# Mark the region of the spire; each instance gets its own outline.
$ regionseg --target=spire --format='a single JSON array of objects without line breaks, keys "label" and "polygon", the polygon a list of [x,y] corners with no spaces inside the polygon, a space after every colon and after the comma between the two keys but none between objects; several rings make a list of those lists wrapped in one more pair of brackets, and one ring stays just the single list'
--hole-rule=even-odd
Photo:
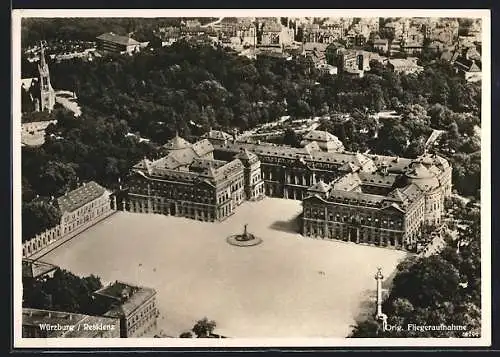
[{"label": "spire", "polygon": [[41,50],[40,57],[40,65],[43,69],[46,65],[44,53],[44,50],[43,43],[44,42],[40,41]]}]

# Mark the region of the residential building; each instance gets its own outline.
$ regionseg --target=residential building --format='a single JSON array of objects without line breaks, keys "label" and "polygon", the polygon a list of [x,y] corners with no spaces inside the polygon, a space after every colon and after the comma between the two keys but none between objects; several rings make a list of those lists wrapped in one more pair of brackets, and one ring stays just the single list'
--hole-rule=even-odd
[{"label": "residential building", "polygon": [[132,54],[140,49],[141,45],[139,42],[133,39],[128,36],[123,36],[110,32],[102,34],[96,38],[97,47],[98,51],[109,52],[124,54]]},{"label": "residential building", "polygon": [[328,44],[320,43],[313,43],[309,42],[302,45],[302,50],[303,48],[302,54],[311,59],[315,65],[318,67],[327,63],[326,54],[325,52]]},{"label": "residential building", "polygon": [[119,321],[119,337],[124,338],[152,336],[155,332],[157,325],[157,320],[159,313],[156,303],[156,291],[151,288],[134,286],[123,282],[116,281],[93,293],[95,298],[103,302],[111,305],[111,309],[102,316]]},{"label": "residential building", "polygon": [[481,66],[481,62],[473,59],[469,59],[465,57],[460,57],[455,60],[453,64],[455,71],[461,75],[466,81],[471,82],[476,82],[481,80],[482,76]]},{"label": "residential building", "polygon": [[244,46],[256,46],[257,44],[257,30],[255,25],[251,22],[249,23],[238,23],[234,25],[236,29],[236,31],[235,35],[241,39],[241,44]]},{"label": "residential building", "polygon": [[22,338],[120,338],[120,324],[118,318],[85,315],[76,313],[28,308],[23,308],[22,317]]},{"label": "residential building", "polygon": [[95,182],[91,181],[83,184],[79,187],[58,198],[57,203],[62,214],[61,221],[61,226],[62,234],[68,234],[81,229],[84,227],[88,227],[112,213],[110,192]]},{"label": "residential building", "polygon": [[338,68],[334,66],[327,64],[320,64],[318,67],[322,74],[333,75],[337,75],[338,73]]},{"label": "residential building", "polygon": [[383,52],[384,53],[388,52],[389,48],[389,43],[388,39],[383,39],[377,38],[379,39],[375,39],[373,43],[373,48],[377,51]]},{"label": "residential building", "polygon": [[418,73],[422,71],[423,67],[418,65],[417,62],[418,58],[413,58],[409,57],[406,59],[389,59],[388,62],[388,68],[397,73],[402,73],[406,74],[413,73]]},{"label": "residential building", "polygon": [[372,55],[372,53],[366,51],[360,50],[346,49],[348,50],[339,50],[336,56],[333,57],[333,64],[339,68],[339,71],[349,73],[360,73],[360,76],[362,76],[364,71],[369,71],[370,69],[369,63]]},{"label": "residential building", "polygon": [[260,25],[259,31],[260,33],[260,42],[257,43],[260,45],[266,46],[273,45],[281,45],[282,43],[280,37],[281,31],[282,33],[282,28],[280,24],[273,21],[267,21],[258,25]]}]

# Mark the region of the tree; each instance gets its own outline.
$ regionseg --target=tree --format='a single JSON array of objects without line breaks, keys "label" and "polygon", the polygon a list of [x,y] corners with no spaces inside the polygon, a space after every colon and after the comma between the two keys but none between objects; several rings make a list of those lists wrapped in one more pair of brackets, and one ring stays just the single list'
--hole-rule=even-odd
[{"label": "tree", "polygon": [[22,236],[23,242],[32,238],[37,234],[54,227],[60,224],[61,212],[53,205],[43,200],[37,200],[27,203],[23,203],[22,208]]},{"label": "tree", "polygon": [[56,161],[49,161],[43,167],[38,182],[32,183],[36,187],[36,191],[45,196],[49,196],[53,195],[58,196],[62,195],[76,183],[76,178],[75,165],[71,163],[68,164]]},{"label": "tree", "polygon": [[285,131],[283,139],[283,144],[288,145],[294,147],[300,147],[301,145],[300,140],[301,142],[300,138],[294,130],[288,127]]},{"label": "tree", "polygon": [[79,277],[66,270],[57,269],[52,277],[44,279],[28,279],[23,281],[23,307],[37,308],[41,309],[54,310],[77,313],[96,315],[103,314],[111,306],[101,305],[101,301],[95,301],[92,296],[93,292],[101,288],[102,284],[99,277],[92,275],[85,277]]},{"label": "tree", "polygon": [[196,323],[192,329],[192,331],[196,336],[198,338],[205,338],[210,337],[210,336],[213,332],[216,326],[216,322],[212,320],[209,321],[205,316],[204,318],[196,322]]},{"label": "tree", "polygon": [[189,331],[185,332],[184,332],[179,335],[179,338],[193,338],[193,334]]},{"label": "tree", "polygon": [[410,140],[410,134],[407,128],[396,119],[384,119],[384,123],[379,131],[378,146],[379,152],[394,155],[400,156],[405,151],[409,144]]},{"label": "tree", "polygon": [[367,338],[384,337],[384,332],[381,323],[375,321],[373,317],[371,316],[365,320],[359,321],[354,325],[349,337],[354,338]]},{"label": "tree", "polygon": [[447,299],[453,299],[458,292],[460,279],[458,270],[452,264],[435,255],[429,257],[421,258],[410,265],[401,270],[398,269],[398,274],[394,277],[391,295],[401,298],[406,298],[413,306],[431,308],[439,307]]}]

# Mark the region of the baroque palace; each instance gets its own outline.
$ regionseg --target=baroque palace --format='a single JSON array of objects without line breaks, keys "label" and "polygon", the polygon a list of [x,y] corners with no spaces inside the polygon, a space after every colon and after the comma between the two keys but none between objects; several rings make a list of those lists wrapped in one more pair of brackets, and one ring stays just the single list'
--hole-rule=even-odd
[{"label": "baroque palace", "polygon": [[451,180],[452,168],[446,160],[439,156],[426,153],[418,158],[413,159],[347,152],[338,138],[327,132],[315,130],[305,135],[301,148],[239,140],[222,131],[210,130],[197,142],[192,144],[177,135],[165,145],[166,155],[160,159],[152,161],[144,159],[132,168],[128,183],[127,209],[133,212],[153,213],[180,216],[207,221],[220,221],[231,215],[244,200],[255,200],[267,196],[299,200],[303,201],[302,227],[304,236],[348,241],[411,250],[416,250],[416,244],[424,226],[435,226],[440,224],[444,209],[444,198],[451,195]]}]

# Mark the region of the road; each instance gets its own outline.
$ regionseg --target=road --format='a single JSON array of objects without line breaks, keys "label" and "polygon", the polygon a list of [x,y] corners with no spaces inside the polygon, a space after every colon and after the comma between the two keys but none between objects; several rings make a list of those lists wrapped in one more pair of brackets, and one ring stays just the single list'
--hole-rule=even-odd
[{"label": "road", "polygon": [[429,137],[425,144],[425,147],[430,147],[439,137],[443,132],[444,134],[444,130],[437,130],[435,128]]},{"label": "road", "polygon": [[[256,138],[261,137],[265,137],[277,135],[281,135],[284,131],[281,129],[273,129],[277,126],[284,123],[290,116],[284,116],[275,122],[268,123],[262,124],[258,126],[253,129],[246,131],[239,135],[238,139],[240,140],[251,137]],[[304,129],[296,129],[295,131],[298,133],[304,133],[309,132],[318,128],[320,124],[320,118],[318,117],[313,119],[308,127]],[[266,129],[266,132],[257,132],[262,129]]]},{"label": "road", "polygon": [[204,28],[212,26],[217,24],[221,22],[224,18],[225,17],[219,17],[216,21],[203,25],[200,26],[203,28]]}]

